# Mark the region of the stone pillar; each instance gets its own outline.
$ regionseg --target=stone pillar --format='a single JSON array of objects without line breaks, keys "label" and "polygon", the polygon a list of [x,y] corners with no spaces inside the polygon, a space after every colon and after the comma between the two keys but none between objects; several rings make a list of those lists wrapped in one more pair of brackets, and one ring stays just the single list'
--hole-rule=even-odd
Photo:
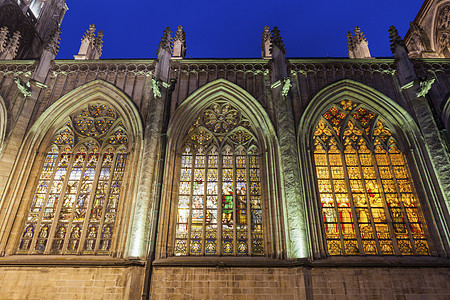
[{"label": "stone pillar", "polygon": [[56,30],[44,44],[44,49],[39,60],[39,63],[32,77],[32,79],[40,83],[44,83],[51,65],[51,63],[55,58],[58,53],[59,49],[60,37],[61,31],[58,27]]},{"label": "stone pillar", "polygon": [[141,169],[139,175],[139,185],[133,220],[131,227],[131,233],[129,253],[129,257],[136,257],[145,258],[148,254],[148,250],[152,248],[152,243],[155,243],[154,237],[157,227],[156,221],[158,213],[156,206],[156,195],[158,195],[158,169],[162,167],[163,161],[159,162],[164,158],[160,152],[162,130],[164,122],[164,115],[165,105],[168,100],[169,82],[169,75],[171,52],[171,32],[169,27],[167,27],[161,40],[157,53],[158,56],[155,68],[155,73],[151,80],[152,88],[153,92],[151,97],[147,117],[146,115]]},{"label": "stone pillar", "polygon": [[303,193],[301,187],[301,179],[298,156],[296,133],[291,100],[289,93],[291,86],[290,79],[287,75],[287,68],[285,54],[286,52],[278,28],[274,27],[272,31],[271,51],[272,57],[272,75],[271,82],[272,96],[276,112],[276,124],[279,142],[281,151],[280,156],[283,178],[285,200],[283,210],[287,221],[286,228],[288,258],[306,258],[310,255],[310,251],[308,231],[308,223]]},{"label": "stone pillar", "polygon": [[[417,122],[422,133],[423,139],[425,146],[428,151],[431,163],[433,167],[435,175],[438,181],[442,196],[444,200],[446,208],[443,208],[439,201],[434,201],[435,211],[440,212],[446,209],[447,213],[437,213],[445,220],[445,216],[450,211],[450,159],[445,147],[441,140],[439,129],[435,121],[435,118],[426,97],[429,90],[435,79],[418,78],[414,68],[409,58],[407,48],[393,25],[389,29],[390,35],[391,49],[397,64],[397,72],[399,83],[400,81],[402,91],[410,101],[409,103],[416,117]],[[442,221],[440,225],[444,226],[444,231],[447,236],[447,244],[450,240],[449,231],[446,222]]]},{"label": "stone pillar", "polygon": [[15,194],[18,187],[14,184],[17,183],[17,178],[11,177],[10,174],[14,174],[18,172],[17,170],[26,169],[26,164],[30,162],[23,159],[23,155],[26,151],[23,147],[25,137],[32,125],[32,116],[38,102],[38,98],[41,92],[41,85],[31,80],[26,82],[16,77],[14,81],[17,86],[20,93],[17,93],[17,97],[24,98],[24,105],[18,113],[17,118],[12,127],[0,161],[0,168],[4,174],[8,174],[8,177],[0,178],[0,187],[1,191],[0,204],[0,220],[3,220],[0,224],[0,256],[9,255],[14,254],[17,249],[15,243],[8,243],[16,216],[10,214],[17,206],[20,201],[7,201],[11,194]]}]

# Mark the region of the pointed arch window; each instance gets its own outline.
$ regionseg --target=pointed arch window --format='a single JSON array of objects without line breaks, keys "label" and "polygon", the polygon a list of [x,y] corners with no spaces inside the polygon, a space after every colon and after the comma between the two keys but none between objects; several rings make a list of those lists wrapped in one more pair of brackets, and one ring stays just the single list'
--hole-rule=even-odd
[{"label": "pointed arch window", "polygon": [[263,224],[261,201],[261,169],[258,143],[251,127],[250,121],[228,102],[216,102],[202,112],[190,128],[182,148],[175,242],[175,255],[264,255]]},{"label": "pointed arch window", "polygon": [[320,199],[324,230],[329,255],[429,255],[429,249],[426,237],[427,230],[407,162],[388,124],[384,119],[358,103],[347,100],[331,106],[329,110],[323,114],[316,127],[313,138],[314,142],[314,158],[318,192]]},{"label": "pointed arch window", "polygon": [[112,239],[115,229],[116,217],[128,148],[128,141],[126,131],[121,119],[113,109],[105,104],[95,103],[87,106],[69,117],[67,123],[57,131],[47,152],[39,177],[32,202],[20,240],[17,253],[22,254],[108,254],[111,248]]}]

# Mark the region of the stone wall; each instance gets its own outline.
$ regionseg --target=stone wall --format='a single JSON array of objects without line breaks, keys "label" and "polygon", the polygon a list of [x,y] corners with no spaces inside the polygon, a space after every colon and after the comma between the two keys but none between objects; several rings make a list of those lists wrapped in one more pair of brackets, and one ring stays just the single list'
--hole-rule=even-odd
[{"label": "stone wall", "polygon": [[153,271],[151,290],[151,299],[282,299],[312,299],[316,300],[337,299],[450,299],[449,273],[448,269],[442,268],[327,268],[218,268],[196,267],[155,267]]},{"label": "stone wall", "polygon": [[129,267],[127,268],[119,267],[30,267],[0,267],[0,299],[93,299],[140,299],[142,290],[142,284],[144,276],[144,268],[138,267]]}]

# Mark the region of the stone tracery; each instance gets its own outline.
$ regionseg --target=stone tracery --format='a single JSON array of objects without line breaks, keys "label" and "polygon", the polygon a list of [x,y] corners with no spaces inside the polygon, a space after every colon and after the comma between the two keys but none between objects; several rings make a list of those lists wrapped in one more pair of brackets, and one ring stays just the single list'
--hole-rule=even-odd
[{"label": "stone tracery", "polygon": [[399,148],[391,130],[384,120],[360,104],[348,100],[344,100],[331,106],[318,123],[314,135],[314,157],[318,189],[328,250],[329,255],[359,255],[363,254],[380,255],[400,254],[405,255],[429,255],[426,237],[426,228],[405,157]]},{"label": "stone tracery", "polygon": [[180,171],[180,181],[176,231],[175,238],[175,255],[264,255],[262,220],[260,173],[260,161],[257,141],[249,125],[249,121],[235,108],[227,102],[218,101],[203,111],[191,127],[184,143]]},{"label": "stone tracery", "polygon": [[30,254],[109,254],[115,225],[119,198],[127,156],[128,141],[126,137],[126,132],[118,115],[109,105],[98,103],[91,103],[71,116],[64,126],[55,134],[46,156],[18,248],[17,253]]}]

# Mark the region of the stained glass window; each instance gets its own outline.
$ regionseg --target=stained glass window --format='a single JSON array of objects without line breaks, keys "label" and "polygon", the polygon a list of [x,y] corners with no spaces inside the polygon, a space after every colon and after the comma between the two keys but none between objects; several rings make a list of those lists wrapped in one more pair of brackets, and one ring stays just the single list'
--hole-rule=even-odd
[{"label": "stained glass window", "polygon": [[108,254],[111,248],[112,236],[114,232],[119,199],[127,155],[127,136],[121,119],[113,109],[104,104],[91,104],[71,116],[67,122],[55,135],[45,157],[32,202],[18,247],[18,254]]},{"label": "stained glass window", "polygon": [[264,255],[263,223],[261,197],[260,155],[257,141],[247,118],[231,105],[225,102],[217,102],[203,111],[191,127],[182,149],[178,199],[177,218],[175,238],[175,255]]},{"label": "stained glass window", "polygon": [[405,156],[400,149],[388,123],[381,117],[355,102],[346,100],[333,105],[322,116],[314,131],[314,159],[318,190],[321,203],[325,237],[330,255],[429,255],[429,249],[426,237],[426,227]]}]

